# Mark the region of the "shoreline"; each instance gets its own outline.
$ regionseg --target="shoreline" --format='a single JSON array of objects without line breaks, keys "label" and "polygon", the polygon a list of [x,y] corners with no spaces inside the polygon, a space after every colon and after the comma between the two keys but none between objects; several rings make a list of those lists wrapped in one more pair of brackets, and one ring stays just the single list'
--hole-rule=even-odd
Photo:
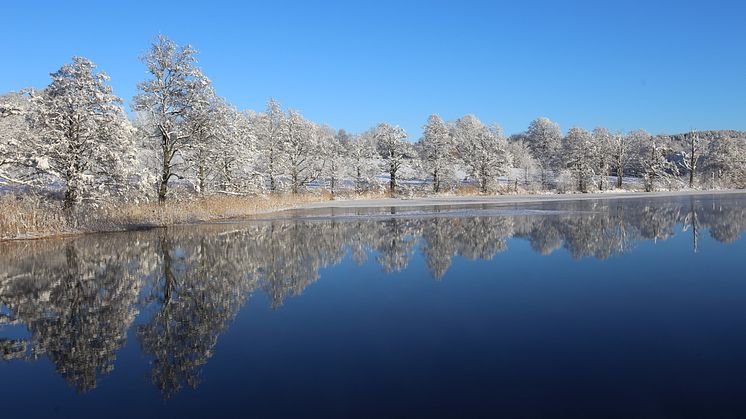
[{"label": "shoreline", "polygon": [[[656,198],[746,194],[746,190],[695,190],[656,192],[614,192],[579,194],[540,194],[445,196],[394,198],[377,198],[328,200],[292,205],[285,208],[264,209],[251,214],[219,217],[212,219],[188,222],[180,222],[162,225],[126,225],[119,228],[62,232],[0,239],[0,243],[53,239],[62,239],[85,235],[128,232],[158,229],[180,226],[267,221],[283,219],[302,218],[307,216],[322,217],[335,217],[343,214],[334,214],[335,210],[352,210],[396,208],[401,209],[422,209],[446,207],[457,207],[465,209],[489,205],[493,206],[566,201],[649,198]],[[372,212],[358,215],[372,217],[381,215]],[[324,215],[324,211],[332,212]]]}]

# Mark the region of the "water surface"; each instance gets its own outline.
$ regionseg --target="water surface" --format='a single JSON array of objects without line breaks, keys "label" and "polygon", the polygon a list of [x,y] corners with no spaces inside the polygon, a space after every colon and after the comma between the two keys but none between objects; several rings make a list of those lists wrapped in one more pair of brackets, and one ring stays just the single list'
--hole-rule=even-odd
[{"label": "water surface", "polygon": [[410,210],[364,210],[284,214],[276,219],[0,244],[0,400],[4,417],[170,417],[223,415],[249,417],[530,417],[545,416],[746,417],[746,242],[741,237],[746,224],[746,193],[686,197],[595,200]]}]

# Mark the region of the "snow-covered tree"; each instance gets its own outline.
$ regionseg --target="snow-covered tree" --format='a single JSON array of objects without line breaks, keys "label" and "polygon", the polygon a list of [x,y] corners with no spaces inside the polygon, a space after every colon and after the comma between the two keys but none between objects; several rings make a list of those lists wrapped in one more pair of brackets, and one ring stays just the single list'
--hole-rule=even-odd
[{"label": "snow-covered tree", "polygon": [[612,166],[613,136],[606,127],[596,127],[592,133],[593,141],[596,152],[596,177],[598,190],[602,191],[608,187],[608,179]]},{"label": "snow-covered tree", "polygon": [[74,57],[73,62],[62,66],[57,72],[51,74],[52,82],[40,94],[33,96],[32,125],[38,132],[41,148],[37,168],[62,180],[65,186],[64,208],[69,209],[83,198],[110,192],[125,181],[123,169],[130,166],[134,157],[131,127],[120,105],[121,99],[115,96],[107,82],[109,78],[105,73],[95,71],[96,65],[86,58]]},{"label": "snow-covered tree", "polygon": [[407,143],[405,139],[407,135],[405,130],[398,126],[393,126],[386,123],[381,123],[375,129],[373,133],[376,143],[377,150],[381,158],[383,158],[387,173],[389,174],[389,191],[392,195],[396,193],[397,183],[397,173],[404,164],[407,159],[412,157],[413,152],[411,144]]},{"label": "snow-covered tree", "polygon": [[215,153],[216,166],[215,177],[216,184],[223,193],[232,192],[239,184],[238,175],[249,165],[254,144],[249,131],[244,115],[236,109],[223,98],[219,98],[215,107],[214,129],[217,146]]},{"label": "snow-covered tree", "polygon": [[322,148],[325,162],[323,170],[323,175],[326,180],[331,196],[335,195],[344,176],[348,168],[348,154],[350,139],[348,134],[342,129],[336,132],[329,127],[323,126],[319,128],[321,136]]},{"label": "snow-covered tree", "polygon": [[730,137],[711,141],[708,145],[706,159],[707,165],[706,169],[711,173],[714,180],[721,186],[742,188],[746,188],[746,138],[734,138]]},{"label": "snow-covered tree", "polygon": [[571,171],[575,180],[577,186],[577,190],[584,193],[589,191],[589,186],[593,181],[597,173],[598,165],[598,152],[591,133],[581,128],[573,127],[568,132],[564,142],[564,155],[566,167]]},{"label": "snow-covered tree", "polygon": [[7,102],[8,97],[7,93],[2,99],[2,102],[0,102],[0,118],[3,118],[21,114],[22,110],[14,104]]},{"label": "snow-covered tree", "polygon": [[369,131],[361,135],[354,136],[349,143],[347,153],[351,166],[351,174],[354,180],[356,193],[361,193],[367,189],[374,181],[378,171],[377,165],[373,162],[377,154],[373,132]]},{"label": "snow-covered tree", "polygon": [[695,176],[703,153],[704,145],[703,141],[699,133],[695,131],[690,132],[684,136],[685,148],[681,153],[683,166],[688,173],[688,182],[689,188],[694,188]]},{"label": "snow-covered tree", "polygon": [[184,177],[179,171],[179,156],[183,151],[190,137],[190,128],[188,123],[192,110],[199,101],[204,90],[210,86],[210,82],[196,65],[196,51],[190,45],[180,46],[168,38],[161,35],[141,59],[147,68],[151,78],[138,84],[139,94],[134,97],[133,110],[145,113],[148,124],[148,137],[157,141],[156,149],[159,161],[158,201],[165,202],[168,193],[169,183],[172,177]]},{"label": "snow-covered tree", "polygon": [[269,99],[264,113],[257,115],[254,122],[254,132],[257,138],[260,157],[259,165],[261,170],[269,179],[269,188],[270,192],[274,192],[278,190],[278,177],[284,170],[285,165],[283,147],[284,138],[285,116],[280,104],[275,99]]},{"label": "snow-covered tree", "polygon": [[562,133],[558,124],[544,117],[540,117],[531,122],[526,133],[526,140],[540,166],[541,182],[543,187],[547,185],[548,172],[557,168],[562,159],[559,154],[562,144]]},{"label": "snow-covered tree", "polygon": [[474,115],[466,115],[455,122],[453,129],[453,135],[460,158],[469,169],[471,174],[478,182],[482,193],[488,192],[490,184],[494,181],[497,176],[508,174],[511,166],[511,157],[507,149],[507,143],[502,135],[500,127],[496,125],[486,126]]},{"label": "snow-covered tree", "polygon": [[315,181],[320,175],[324,165],[324,159],[321,146],[321,135],[325,134],[318,126],[307,120],[297,111],[291,109],[284,121],[283,142],[282,148],[287,166],[287,173],[290,179],[292,193],[296,194],[309,183]]},{"label": "snow-covered tree", "polygon": [[200,194],[206,193],[208,186],[208,179],[212,177],[216,169],[217,163],[218,138],[216,138],[216,123],[218,98],[213,89],[209,87],[196,94],[190,110],[190,116],[187,121],[189,139],[182,152],[181,157],[188,168],[185,172],[194,173],[196,191]]},{"label": "snow-covered tree", "polygon": [[654,191],[658,182],[665,181],[669,182],[679,175],[678,166],[667,157],[672,151],[666,146],[664,140],[657,136],[652,136],[641,141],[638,154],[639,164],[644,181],[645,189],[648,193]]},{"label": "snow-covered tree", "polygon": [[616,174],[616,188],[622,188],[625,172],[634,160],[635,150],[638,144],[645,139],[651,136],[643,130],[634,130],[626,134],[616,133],[612,135],[610,145],[611,168]]},{"label": "snow-covered tree", "polygon": [[509,143],[508,149],[512,157],[514,167],[520,169],[523,182],[526,185],[530,184],[532,179],[535,175],[535,172],[539,166],[538,162],[534,158],[530,148],[524,140],[520,139]]},{"label": "snow-covered tree", "polygon": [[10,92],[0,96],[0,183],[23,184],[28,185],[31,180],[30,176],[35,172],[33,167],[38,160],[41,148],[37,142],[38,138],[32,131],[30,124],[29,113],[32,103],[28,92]]},{"label": "snow-covered tree", "polygon": [[235,184],[234,172],[241,166],[247,165],[249,160],[249,153],[253,146],[253,141],[249,138],[248,124],[243,114],[239,112],[223,98],[216,95],[213,89],[207,88],[203,92],[193,106],[188,120],[190,140],[182,153],[182,157],[186,165],[190,168],[189,172],[195,172],[196,190],[200,193],[205,193],[208,187],[208,183],[212,182],[224,192],[228,192]]},{"label": "snow-covered tree", "polygon": [[423,165],[433,182],[433,191],[436,193],[440,192],[444,179],[453,178],[455,147],[447,125],[438,115],[434,114],[429,116],[427,123],[423,126],[423,135],[417,145],[418,152]]}]

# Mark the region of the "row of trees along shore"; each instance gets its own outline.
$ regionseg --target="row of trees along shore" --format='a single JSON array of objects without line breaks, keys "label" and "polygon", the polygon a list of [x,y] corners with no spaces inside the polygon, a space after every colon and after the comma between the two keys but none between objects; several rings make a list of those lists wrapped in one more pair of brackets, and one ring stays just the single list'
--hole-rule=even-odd
[{"label": "row of trees along shore", "polygon": [[271,98],[263,112],[240,111],[216,93],[211,82],[197,65],[196,51],[160,35],[141,58],[149,77],[138,84],[138,93],[131,102],[132,118],[125,112],[122,100],[114,94],[106,76],[87,58],[75,57],[51,75],[52,82],[42,90],[29,89],[0,96],[0,188],[6,191],[37,190],[62,200],[64,208],[116,199],[167,201],[170,197],[201,196],[209,194],[251,194],[326,190],[333,194],[380,190],[394,194],[418,190],[439,193],[477,187],[480,193],[547,190],[589,192],[620,188],[636,188],[650,191],[661,188],[746,188],[746,133],[735,131],[696,131],[675,135],[653,135],[641,129],[628,132],[613,132],[600,127],[590,131],[574,126],[564,134],[558,124],[544,117],[532,121],[526,131],[506,138],[498,124],[486,124],[471,114],[449,122],[434,114],[425,122],[421,139],[409,142],[404,128],[383,122],[365,132],[353,134],[309,121],[298,110],[286,110]]}]

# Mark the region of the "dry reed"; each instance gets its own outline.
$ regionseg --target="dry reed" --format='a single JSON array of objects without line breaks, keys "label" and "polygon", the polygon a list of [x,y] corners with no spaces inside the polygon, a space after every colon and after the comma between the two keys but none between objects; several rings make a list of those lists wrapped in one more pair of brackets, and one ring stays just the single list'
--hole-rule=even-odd
[{"label": "dry reed", "polygon": [[33,195],[0,195],[0,240],[35,238],[60,235],[101,231],[115,231],[211,221],[249,216],[261,213],[293,208],[306,203],[330,200],[331,195],[323,194],[276,194],[252,196],[214,195],[204,197],[168,201],[164,204],[152,203],[106,203],[95,205],[80,205],[75,210],[66,212],[61,209],[61,204]]}]

